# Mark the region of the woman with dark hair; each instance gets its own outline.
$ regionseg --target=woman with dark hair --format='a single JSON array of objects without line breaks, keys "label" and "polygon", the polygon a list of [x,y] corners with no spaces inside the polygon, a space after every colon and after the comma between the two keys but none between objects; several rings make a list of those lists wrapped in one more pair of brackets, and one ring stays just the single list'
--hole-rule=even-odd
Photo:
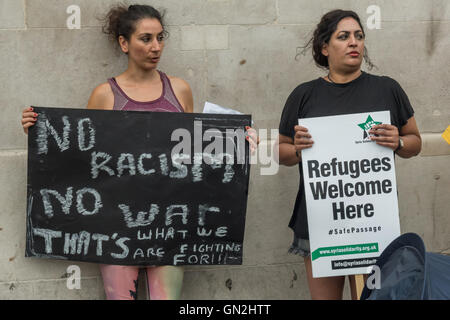
[{"label": "woman with dark hair", "polygon": [[[113,8],[107,13],[103,29],[128,57],[128,68],[121,74],[108,80],[94,89],[90,97],[87,109],[167,112],[193,112],[193,99],[191,89],[187,82],[179,78],[169,76],[157,69],[164,47],[164,43],[167,33],[164,28],[163,17],[156,9],[147,5],[132,5],[128,7],[120,5]],[[107,299],[136,299],[138,274],[140,266],[133,266],[100,265]],[[182,267],[168,266],[152,266],[146,268],[147,279],[150,299],[179,299],[181,292],[184,271]],[[22,123],[25,133],[35,123],[37,115],[32,108],[28,108],[23,111]]]},{"label": "woman with dark hair", "polygon": [[[180,78],[169,76],[156,69],[162,55],[167,34],[163,21],[163,17],[159,11],[148,5],[132,5],[128,7],[122,5],[118,5],[109,10],[104,19],[103,32],[107,34],[113,42],[119,45],[121,51],[128,56],[128,66],[125,72],[108,80],[94,89],[88,102],[88,109],[163,112],[193,112],[193,97],[189,84]],[[100,265],[107,299],[136,299],[139,266]],[[176,299],[180,297],[184,273],[183,267],[175,266],[148,266],[146,272],[150,299]],[[22,115],[22,124],[24,131],[28,134],[28,128],[34,125],[38,115],[34,113],[32,108],[26,108]],[[259,140],[254,129],[247,127],[247,140],[253,153],[256,148]]]},{"label": "woman with dark hair", "polygon": [[[418,154],[421,149],[421,138],[414,117],[414,112],[407,96],[398,83],[389,77],[372,75],[361,70],[363,58],[372,67],[365,46],[365,35],[363,27],[357,14],[353,11],[333,10],[323,16],[307,46],[311,47],[316,65],[328,71],[326,76],[299,85],[289,96],[282,113],[279,129],[279,163],[288,166],[299,165],[300,177],[302,177],[301,150],[314,147],[314,138],[308,132],[307,128],[297,125],[299,118],[305,118],[390,110],[391,124],[382,124],[373,126],[371,139],[379,145],[392,149],[401,158],[409,158]],[[345,276],[334,277],[312,278],[312,272],[304,185],[301,178],[300,185],[289,226],[294,232],[294,239],[289,252],[300,254],[304,259],[311,299],[342,299]]]},{"label": "woman with dark hair", "polygon": [[[180,78],[169,76],[156,69],[162,55],[167,34],[163,21],[163,17],[159,11],[148,5],[118,5],[109,10],[104,19],[103,32],[107,34],[113,42],[119,45],[121,51],[128,56],[128,67],[123,73],[96,87],[91,94],[87,107],[89,109],[163,112],[193,112],[193,97],[189,84]],[[136,299],[139,266],[100,265],[107,299]],[[183,267],[175,266],[148,266],[146,272],[150,299],[176,299],[180,297],[184,273]],[[38,116],[30,106],[22,112],[22,125],[25,133],[28,133],[28,129],[35,124]],[[246,126],[247,138],[251,152],[255,151],[259,140],[254,129]]]}]

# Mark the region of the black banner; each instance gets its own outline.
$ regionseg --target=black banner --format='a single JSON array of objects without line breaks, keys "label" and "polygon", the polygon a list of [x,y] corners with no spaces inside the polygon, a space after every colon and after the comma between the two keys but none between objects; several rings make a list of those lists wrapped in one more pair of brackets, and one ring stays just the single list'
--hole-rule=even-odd
[{"label": "black banner", "polygon": [[249,162],[248,143],[245,139],[245,127],[250,125],[251,117],[247,115],[192,114],[156,112],[136,112],[49,108],[36,107],[38,122],[29,130],[28,147],[28,188],[26,256],[123,265],[202,265],[241,264],[250,167]]}]

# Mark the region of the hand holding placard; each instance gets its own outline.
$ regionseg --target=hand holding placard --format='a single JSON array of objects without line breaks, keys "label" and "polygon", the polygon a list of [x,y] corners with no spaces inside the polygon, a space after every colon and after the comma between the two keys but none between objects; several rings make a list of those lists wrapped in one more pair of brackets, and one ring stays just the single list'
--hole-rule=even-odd
[{"label": "hand holding placard", "polygon": [[295,132],[294,141],[295,150],[299,152],[300,152],[304,149],[310,148],[315,143],[312,139],[312,137],[309,133],[307,128],[299,125],[298,125],[294,127]]}]

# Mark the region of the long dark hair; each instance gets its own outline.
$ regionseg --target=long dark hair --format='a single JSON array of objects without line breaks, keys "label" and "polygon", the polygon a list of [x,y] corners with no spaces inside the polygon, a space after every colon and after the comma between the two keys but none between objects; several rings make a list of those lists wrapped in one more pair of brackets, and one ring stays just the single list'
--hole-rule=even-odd
[{"label": "long dark hair", "polygon": [[102,29],[103,33],[107,34],[113,42],[117,43],[118,37],[123,36],[126,40],[130,40],[131,35],[135,32],[137,23],[142,19],[148,18],[157,19],[163,28],[163,37],[167,39],[168,33],[165,29],[164,20],[164,12],[161,13],[153,7],[148,5],[132,5],[128,6],[124,4],[117,4],[111,8],[105,16],[101,18],[103,24]]},{"label": "long dark hair", "polygon": [[[361,28],[364,35],[365,33],[359,17],[354,11],[337,9],[326,13],[321,19],[315,30],[313,35],[304,47],[298,47],[302,49],[297,55],[296,60],[300,54],[304,55],[309,48],[311,48],[314,60],[317,66],[321,68],[329,69],[328,58],[322,54],[322,49],[324,44],[329,43],[332,35],[336,30],[339,23],[342,19],[349,17],[357,21]],[[369,70],[373,69],[374,65],[369,58],[367,47],[365,47],[363,58],[368,66]]]}]

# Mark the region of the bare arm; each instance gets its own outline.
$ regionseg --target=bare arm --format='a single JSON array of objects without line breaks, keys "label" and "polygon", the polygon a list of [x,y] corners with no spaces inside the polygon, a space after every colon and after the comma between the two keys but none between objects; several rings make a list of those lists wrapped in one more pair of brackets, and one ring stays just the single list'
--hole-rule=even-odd
[{"label": "bare arm", "polygon": [[88,102],[87,109],[109,110],[113,110],[114,100],[114,95],[109,84],[110,83],[103,83],[95,88],[91,94]]},{"label": "bare arm", "polygon": [[[87,109],[94,109],[113,110],[114,96],[109,84],[108,83],[104,83],[95,88],[92,93],[88,102]],[[24,132],[28,135],[28,129],[35,124],[37,120],[38,114],[34,112],[33,107],[29,107],[24,109],[22,113],[22,117],[21,121]]]},{"label": "bare arm", "polygon": [[417,155],[421,152],[422,142],[421,137],[414,117],[411,117],[406,124],[402,127],[400,131],[400,135],[404,143],[404,147],[397,151],[398,155],[403,158],[409,158]]},{"label": "bare arm", "polygon": [[312,147],[314,142],[311,140],[311,136],[308,132],[307,128],[298,125],[294,127],[295,133],[294,139],[280,134],[277,142],[275,145],[275,151],[276,153],[278,148],[279,164],[289,166],[293,166],[297,164],[301,161],[301,150]]},{"label": "bare arm", "polygon": [[297,164],[301,161],[301,157],[297,157],[296,150],[294,144],[294,140],[291,138],[280,134],[277,142],[275,145],[275,151],[274,149],[275,155],[278,150],[279,164],[287,166],[293,166]]},{"label": "bare arm", "polygon": [[188,83],[182,79],[181,78],[173,77],[169,77],[173,89],[176,96],[183,108],[185,112],[190,113],[194,112],[193,111],[193,98],[192,91]]}]

